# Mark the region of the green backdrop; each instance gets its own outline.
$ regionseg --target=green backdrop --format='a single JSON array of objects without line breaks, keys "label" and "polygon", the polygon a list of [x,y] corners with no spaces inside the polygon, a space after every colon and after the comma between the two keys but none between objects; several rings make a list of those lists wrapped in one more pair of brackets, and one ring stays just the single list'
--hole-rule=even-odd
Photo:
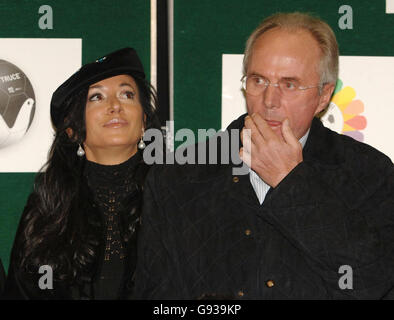
[{"label": "green backdrop", "polygon": [[[222,54],[239,54],[243,53],[246,40],[250,34],[264,18],[278,11],[301,11],[315,13],[328,23],[333,29],[338,39],[341,55],[382,56],[394,56],[394,14],[385,14],[385,0],[331,0],[327,1],[305,0],[247,0],[243,1],[235,0],[174,0],[174,112],[175,130],[185,127],[189,127],[195,131],[199,128],[213,128],[217,130],[221,128]],[[338,20],[342,15],[337,10],[343,5],[350,5],[353,10],[353,29],[341,30],[338,25]]]},{"label": "green backdrop", "polygon": [[[82,63],[89,62],[114,50],[128,46],[134,47],[137,51],[148,75],[150,68],[150,0],[144,0],[56,0],[41,1],[33,0],[0,0],[0,38],[82,38]],[[32,189],[35,173],[0,173],[0,256],[6,270],[8,270],[9,256],[18,222],[28,196]],[[39,18],[43,15],[38,13],[40,6],[45,4],[53,8],[53,29],[41,30],[38,25]],[[59,64],[63,63],[60,59]]]},{"label": "green backdrop", "polygon": [[[349,0],[345,1],[333,0],[325,1],[305,0],[174,0],[174,110],[175,130],[185,127],[193,129],[196,133],[198,128],[213,128],[217,129],[221,128],[222,54],[227,53],[243,54],[246,39],[263,18],[277,11],[304,11],[316,13],[330,24],[337,36],[341,55],[384,56],[394,56],[394,14],[385,14],[385,0]],[[75,1],[0,0],[0,37],[53,38],[82,38],[83,62],[87,62],[110,51],[126,46],[134,46],[139,52],[148,75],[150,56],[150,0],[83,0]],[[32,188],[34,173],[1,173],[0,178],[0,256],[7,269],[10,250],[18,221],[28,195]],[[38,26],[38,8],[44,4],[50,5],[53,9],[54,23],[54,30],[40,30]],[[341,30],[338,26],[338,21],[341,16],[337,11],[341,5],[350,5],[353,10],[353,30]]]}]

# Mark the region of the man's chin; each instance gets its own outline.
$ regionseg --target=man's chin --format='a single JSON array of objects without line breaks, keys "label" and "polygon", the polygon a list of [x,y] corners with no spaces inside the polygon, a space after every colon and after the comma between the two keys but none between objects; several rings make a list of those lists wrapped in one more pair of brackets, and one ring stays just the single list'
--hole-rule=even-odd
[{"label": "man's chin", "polygon": [[279,125],[270,125],[271,130],[279,137],[283,137],[282,130],[282,126],[281,124]]},{"label": "man's chin", "polygon": [[272,131],[276,134],[278,138],[285,140],[282,129],[282,125],[275,127],[271,127]]}]

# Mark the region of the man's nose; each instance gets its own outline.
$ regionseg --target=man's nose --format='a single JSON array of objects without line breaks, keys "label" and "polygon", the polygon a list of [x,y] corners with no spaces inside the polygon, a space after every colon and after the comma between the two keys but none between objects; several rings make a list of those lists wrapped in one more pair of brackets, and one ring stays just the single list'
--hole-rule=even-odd
[{"label": "man's nose", "polygon": [[271,84],[264,89],[262,96],[263,96],[263,101],[264,105],[268,108],[274,108],[279,106],[280,89],[276,86]]}]

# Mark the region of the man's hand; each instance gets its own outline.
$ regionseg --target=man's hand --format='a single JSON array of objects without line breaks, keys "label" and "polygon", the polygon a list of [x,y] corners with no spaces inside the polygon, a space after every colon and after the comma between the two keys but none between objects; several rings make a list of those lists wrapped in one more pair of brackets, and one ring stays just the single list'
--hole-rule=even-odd
[{"label": "man's hand", "polygon": [[241,133],[241,138],[244,146],[240,150],[240,158],[250,167],[268,184],[272,187],[276,187],[299,163],[303,161],[301,144],[294,135],[290,127],[288,119],[283,120],[281,128],[282,132],[282,137],[276,135],[268,124],[260,115],[255,113],[245,118],[245,126]]}]

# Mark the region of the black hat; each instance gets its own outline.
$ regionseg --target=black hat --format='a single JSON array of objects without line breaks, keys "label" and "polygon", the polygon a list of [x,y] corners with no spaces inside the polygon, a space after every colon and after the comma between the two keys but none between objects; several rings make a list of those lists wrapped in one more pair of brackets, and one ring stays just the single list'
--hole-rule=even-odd
[{"label": "black hat", "polygon": [[102,57],[91,63],[86,64],[83,66],[60,86],[56,90],[52,95],[50,112],[53,125],[57,127],[63,120],[68,111],[64,109],[63,102],[69,97],[83,87],[87,87],[92,84],[107,78],[122,74],[126,74],[143,79],[145,78],[144,70],[141,62],[136,52],[133,48],[123,48]]}]

